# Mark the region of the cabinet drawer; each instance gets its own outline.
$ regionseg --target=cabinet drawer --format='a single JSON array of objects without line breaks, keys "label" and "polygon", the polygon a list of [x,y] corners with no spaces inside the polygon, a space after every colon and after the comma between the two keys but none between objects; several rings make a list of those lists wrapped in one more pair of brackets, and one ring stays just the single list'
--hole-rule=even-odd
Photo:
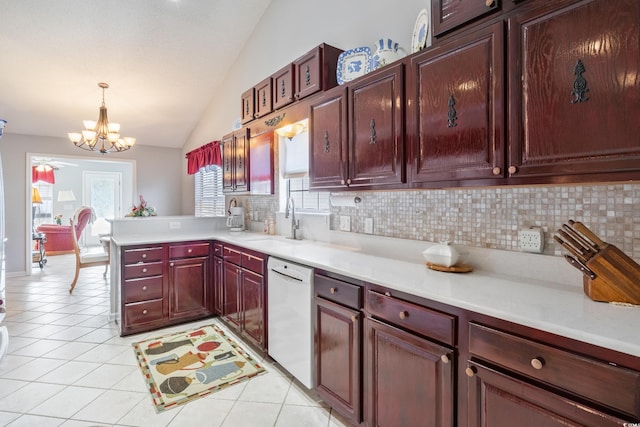
[{"label": "cabinet drawer", "polygon": [[163,319],[163,299],[156,299],[158,300],[147,301],[138,303],[128,304],[124,307],[125,324],[128,326],[138,325],[161,320]]},{"label": "cabinet drawer", "polygon": [[125,303],[129,303],[142,301],[161,298],[163,297],[163,280],[162,276],[157,276],[153,277],[125,280],[123,288],[123,299]]},{"label": "cabinet drawer", "polygon": [[173,259],[176,258],[180,258],[202,256],[209,256],[209,251],[210,245],[207,241],[202,243],[195,243],[175,245],[169,245],[169,258]]},{"label": "cabinet drawer", "polygon": [[149,277],[159,275],[160,277],[163,273],[163,262],[153,262],[149,263],[141,263],[129,265],[124,265],[124,280],[129,279],[143,277]]},{"label": "cabinet drawer", "polygon": [[608,363],[587,358],[576,354],[480,325],[471,323],[469,333],[469,351],[474,355],[519,373],[574,393],[636,417],[640,417],[640,373],[621,367],[613,366]]},{"label": "cabinet drawer", "polygon": [[131,264],[140,262],[159,261],[163,260],[163,249],[161,245],[156,247],[150,247],[134,249],[125,249],[123,255],[123,264]]},{"label": "cabinet drawer", "polygon": [[445,313],[440,312],[418,305],[392,297],[390,294],[383,294],[369,290],[368,289],[366,299],[366,308],[369,314],[374,317],[397,326],[404,328],[446,344],[454,345],[455,341],[456,323],[456,317]]},{"label": "cabinet drawer", "polygon": [[265,258],[261,256],[254,255],[249,253],[245,253],[243,252],[241,256],[241,266],[244,268],[254,272],[261,275],[264,275],[265,269]]},{"label": "cabinet drawer", "polygon": [[316,295],[328,300],[333,301],[346,306],[360,311],[362,307],[362,287],[339,280],[321,275],[317,274],[314,277],[314,287]]},{"label": "cabinet drawer", "polygon": [[240,251],[230,247],[224,245],[223,250],[223,256],[224,260],[233,263],[237,265],[241,265],[241,253]]},{"label": "cabinet drawer", "polygon": [[220,243],[214,243],[213,246],[213,250],[214,256],[222,257],[223,255],[223,245]]}]

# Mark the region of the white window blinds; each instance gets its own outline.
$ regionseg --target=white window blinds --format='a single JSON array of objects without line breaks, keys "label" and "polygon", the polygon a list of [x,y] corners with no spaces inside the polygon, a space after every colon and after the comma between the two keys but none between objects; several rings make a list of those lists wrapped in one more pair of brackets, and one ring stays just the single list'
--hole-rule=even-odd
[{"label": "white window blinds", "polygon": [[225,200],[222,188],[222,169],[217,166],[210,166],[205,168],[201,168],[194,176],[195,180],[195,216],[225,216]]}]

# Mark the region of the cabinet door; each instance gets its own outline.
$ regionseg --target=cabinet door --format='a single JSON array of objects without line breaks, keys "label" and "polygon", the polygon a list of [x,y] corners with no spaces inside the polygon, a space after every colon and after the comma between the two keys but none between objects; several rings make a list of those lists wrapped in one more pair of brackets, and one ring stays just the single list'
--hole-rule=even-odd
[{"label": "cabinet door", "polygon": [[361,361],[361,312],[349,309],[321,298],[315,297],[316,311],[316,365],[317,391],[323,399],[356,424],[362,420]]},{"label": "cabinet door", "polygon": [[300,99],[322,90],[322,51],[321,47],[317,47],[306,54],[294,62],[295,76],[296,98]]},{"label": "cabinet door", "polygon": [[412,164],[411,183],[470,179],[490,178],[504,175],[504,82],[503,78],[504,62],[504,31],[502,22],[475,33],[440,46],[413,58],[411,62],[408,95],[415,100],[409,103],[407,123],[410,134]]},{"label": "cabinet door", "polygon": [[607,0],[581,1],[560,9],[538,9],[512,18],[509,23],[510,67],[510,92],[514,96],[511,102],[510,121],[513,126],[510,135],[510,177],[542,177],[557,176],[565,182],[570,175],[587,175],[588,179],[606,180],[608,173],[627,173],[640,170],[640,119],[640,79],[637,74],[640,67],[640,50],[638,44],[640,33],[640,3],[636,0],[615,1],[615,7]]},{"label": "cabinet door", "polygon": [[242,301],[243,325],[244,335],[258,347],[263,348],[265,339],[265,317],[264,304],[265,298],[264,277],[243,268],[242,275],[241,295]]},{"label": "cabinet door", "polygon": [[500,0],[431,0],[431,4],[433,27],[433,31],[436,36],[482,16],[498,10],[501,2]]},{"label": "cabinet door", "polygon": [[311,104],[309,115],[309,127],[310,131],[309,140],[309,183],[310,189],[320,189],[336,187],[343,187],[346,183],[347,165],[347,129],[346,92],[344,88],[336,88]]},{"label": "cabinet door", "polygon": [[250,169],[248,164],[249,160],[249,145],[248,130],[244,129],[234,133],[235,167],[234,180],[235,182],[234,191],[245,191],[249,190],[249,173]]},{"label": "cabinet door", "polygon": [[467,374],[469,418],[468,427],[500,427],[523,426],[550,427],[583,426],[602,427],[627,425],[625,421],[548,391],[475,363],[469,363]]},{"label": "cabinet door", "polygon": [[348,107],[349,111],[349,170],[347,184],[351,186],[394,184],[405,182],[404,133],[404,94],[403,64],[399,63],[375,74],[366,76],[349,87]]},{"label": "cabinet door", "polygon": [[428,426],[446,426],[450,427],[454,425],[454,366],[453,351],[398,329],[368,318],[365,320],[367,341],[367,355],[365,369],[367,381],[365,388],[368,394],[366,403],[369,426],[405,426],[409,427]]},{"label": "cabinet door", "polygon": [[223,172],[223,192],[233,191],[234,187],[234,174],[235,168],[234,151],[234,141],[233,134],[227,134],[222,139],[222,150]]},{"label": "cabinet door", "polygon": [[241,123],[245,124],[246,123],[254,119],[254,115],[255,99],[255,91],[253,87],[243,93],[241,96],[242,109],[241,112]]},{"label": "cabinet door", "polygon": [[215,314],[219,315],[223,315],[223,309],[224,295],[223,291],[224,287],[224,274],[223,261],[221,257],[214,257],[213,272],[213,293],[212,295],[213,299],[212,308]]},{"label": "cabinet door", "polygon": [[209,257],[197,257],[169,261],[169,289],[170,293],[169,312],[170,319],[193,318],[209,313]]},{"label": "cabinet door", "polygon": [[268,77],[257,85],[256,84],[255,91],[255,119],[266,115],[272,112],[272,81],[271,77]]},{"label": "cabinet door", "polygon": [[293,64],[290,64],[284,67],[273,75],[273,88],[272,97],[274,110],[281,108],[291,103],[295,100],[294,95],[294,73],[295,73]]},{"label": "cabinet door", "polygon": [[240,331],[242,317],[241,315],[240,296],[241,267],[226,261],[223,264],[224,269],[223,280],[223,316],[228,325],[232,326],[238,331]]}]

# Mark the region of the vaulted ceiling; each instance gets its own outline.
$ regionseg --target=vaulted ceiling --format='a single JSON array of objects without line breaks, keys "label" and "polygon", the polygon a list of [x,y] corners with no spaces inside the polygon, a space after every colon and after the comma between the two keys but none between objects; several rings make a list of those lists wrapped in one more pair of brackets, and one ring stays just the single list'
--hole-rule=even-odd
[{"label": "vaulted ceiling", "polygon": [[82,131],[82,119],[97,120],[102,97],[98,82],[107,82],[110,86],[104,95],[110,121],[121,123],[121,135],[137,137],[137,144],[171,147],[182,147],[206,108],[214,98],[215,92],[272,0],[0,0],[0,117],[8,121],[6,133],[48,136],[66,138],[68,132]]}]

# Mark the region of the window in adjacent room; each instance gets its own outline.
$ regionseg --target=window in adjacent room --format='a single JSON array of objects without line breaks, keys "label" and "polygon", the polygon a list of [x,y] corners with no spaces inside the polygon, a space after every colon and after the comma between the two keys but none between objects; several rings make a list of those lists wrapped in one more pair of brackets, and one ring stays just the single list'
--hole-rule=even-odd
[{"label": "window in adjacent room", "polygon": [[218,166],[209,166],[200,169],[194,176],[195,182],[195,216],[205,217],[206,216],[225,216],[225,200],[222,188],[222,169]]}]

